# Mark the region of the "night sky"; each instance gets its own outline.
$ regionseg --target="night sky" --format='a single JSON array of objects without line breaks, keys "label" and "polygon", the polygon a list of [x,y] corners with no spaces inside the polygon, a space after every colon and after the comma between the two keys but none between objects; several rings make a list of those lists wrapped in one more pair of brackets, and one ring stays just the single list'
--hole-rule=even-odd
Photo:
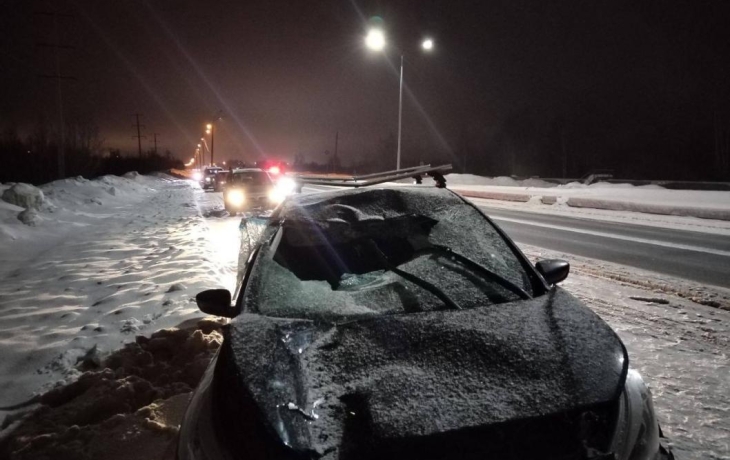
[{"label": "night sky", "polygon": [[[169,149],[182,158],[190,157],[206,123],[222,110],[216,138],[216,157],[254,161],[271,155],[289,160],[301,152],[310,160],[325,160],[324,150],[333,150],[337,131],[342,162],[356,162],[382,148],[397,131],[399,55],[405,55],[404,158],[411,162],[438,157],[459,164],[463,157],[482,169],[493,167],[506,148],[522,152],[523,173],[532,172],[526,164],[557,145],[596,161],[571,160],[573,169],[616,162],[644,167],[658,160],[681,163],[689,156],[711,159],[717,120],[730,126],[730,9],[728,1],[522,1],[309,1],[249,0],[204,2],[188,0],[58,1],[4,1],[2,17],[0,126],[28,131],[43,120],[57,121],[56,82],[37,75],[55,73],[54,50],[37,44],[55,42],[51,17],[37,13],[54,10],[73,16],[58,18],[59,42],[75,48],[59,50],[61,73],[77,79],[62,83],[65,118],[99,126],[105,147],[136,151],[132,113],[142,113],[144,149],[151,148],[152,133],[156,131],[160,150]],[[390,43],[386,54],[366,50],[363,40],[372,16],[381,17]],[[426,56],[418,46],[424,36],[434,37],[435,51]]]}]

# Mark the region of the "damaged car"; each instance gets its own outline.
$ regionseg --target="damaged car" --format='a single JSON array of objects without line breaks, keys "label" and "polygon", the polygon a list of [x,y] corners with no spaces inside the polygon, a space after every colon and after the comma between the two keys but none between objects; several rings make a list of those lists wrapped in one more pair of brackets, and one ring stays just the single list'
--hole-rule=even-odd
[{"label": "damaged car", "polygon": [[670,459],[673,455],[663,447],[649,389],[630,364],[625,345],[602,319],[557,284],[568,276],[569,264],[561,260],[544,260],[532,265],[504,232],[473,204],[447,189],[421,186],[359,188],[289,196],[269,217],[242,221],[242,228],[253,235],[244,241],[246,256],[234,295],[223,289],[204,291],[196,297],[202,312],[232,318],[224,333],[224,342],[192,397],[180,428],[177,455],[180,460],[227,459]]}]

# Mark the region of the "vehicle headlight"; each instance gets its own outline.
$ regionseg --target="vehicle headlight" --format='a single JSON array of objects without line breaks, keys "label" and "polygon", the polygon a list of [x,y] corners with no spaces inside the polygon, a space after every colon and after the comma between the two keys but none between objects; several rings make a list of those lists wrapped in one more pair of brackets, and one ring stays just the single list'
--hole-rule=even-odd
[{"label": "vehicle headlight", "polygon": [[211,181],[211,177],[206,177],[205,180],[206,182],[210,182]]},{"label": "vehicle headlight", "polygon": [[226,200],[231,206],[235,207],[239,207],[243,205],[245,201],[245,196],[242,190],[231,190],[226,196]]},{"label": "vehicle headlight", "polygon": [[202,173],[198,172],[194,172],[192,175],[193,179],[197,181],[200,181],[202,178]]},{"label": "vehicle headlight", "polygon": [[296,188],[296,182],[289,177],[281,177],[276,183],[273,189],[270,191],[268,196],[270,201],[277,204],[283,202],[286,197],[294,192]]},{"label": "vehicle headlight", "polygon": [[612,451],[617,454],[616,458],[630,460],[658,459],[660,449],[658,424],[654,412],[651,393],[638,372],[630,368],[627,375],[624,391],[620,396],[618,417],[612,445]]}]

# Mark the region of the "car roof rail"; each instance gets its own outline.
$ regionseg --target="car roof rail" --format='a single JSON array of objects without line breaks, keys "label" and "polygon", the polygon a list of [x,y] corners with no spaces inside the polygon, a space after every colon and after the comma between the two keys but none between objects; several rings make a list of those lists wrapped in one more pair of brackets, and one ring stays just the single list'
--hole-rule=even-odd
[{"label": "car roof rail", "polygon": [[358,176],[353,176],[335,177],[323,175],[301,175],[295,176],[295,180],[303,184],[312,185],[320,185],[350,187],[356,188],[370,186],[407,178],[413,178],[418,184],[422,183],[422,179],[425,175],[433,178],[438,188],[445,188],[446,184],[446,180],[444,176],[452,170],[452,164],[445,164],[437,166],[425,165]]}]

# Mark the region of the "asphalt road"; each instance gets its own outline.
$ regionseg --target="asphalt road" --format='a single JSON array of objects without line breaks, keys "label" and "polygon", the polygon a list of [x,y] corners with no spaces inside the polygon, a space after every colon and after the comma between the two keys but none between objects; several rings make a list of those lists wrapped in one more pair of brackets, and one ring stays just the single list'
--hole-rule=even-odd
[{"label": "asphalt road", "polygon": [[490,217],[516,242],[567,253],[621,264],[723,287],[730,287],[730,237],[719,235],[665,228],[644,226],[500,209],[479,205],[481,209]]}]

